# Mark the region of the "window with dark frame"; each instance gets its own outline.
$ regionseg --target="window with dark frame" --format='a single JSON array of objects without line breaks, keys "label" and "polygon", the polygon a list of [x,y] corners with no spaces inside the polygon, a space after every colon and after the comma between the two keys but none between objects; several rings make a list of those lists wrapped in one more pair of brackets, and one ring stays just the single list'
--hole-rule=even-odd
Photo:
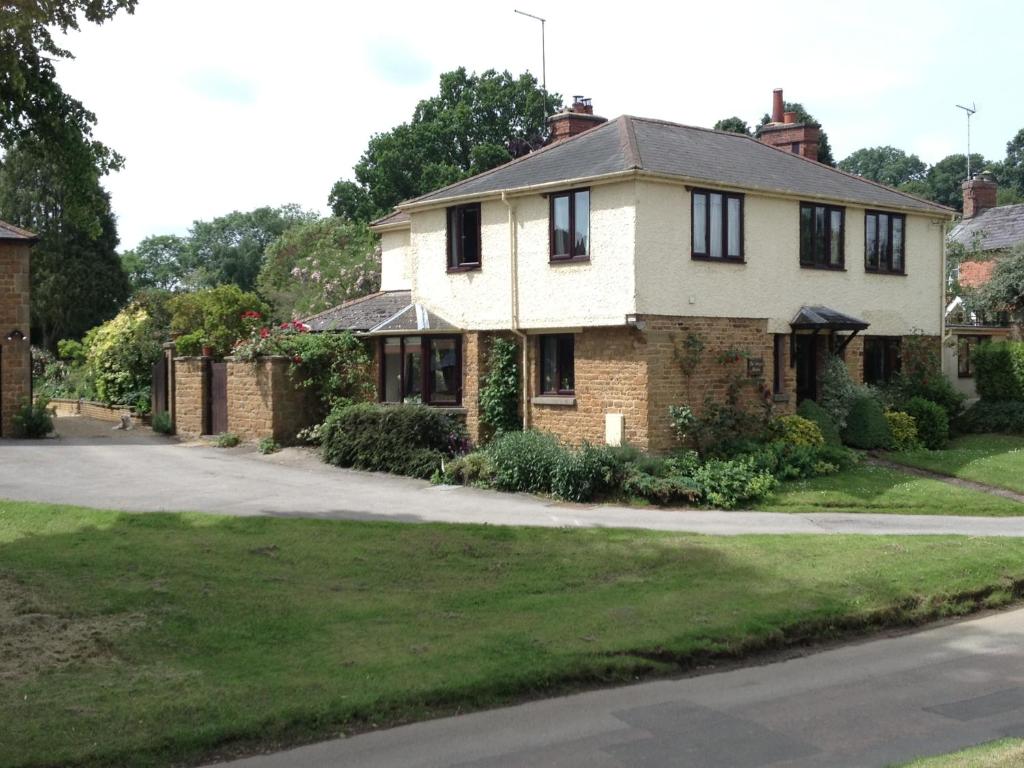
[{"label": "window with dark frame", "polygon": [[540,393],[548,395],[574,395],[574,336],[570,334],[555,334],[539,336],[540,363],[539,367],[540,379]]},{"label": "window with dark frame", "polygon": [[698,189],[691,192],[691,201],[692,259],[743,261],[743,194],[729,193]]},{"label": "window with dark frame", "polygon": [[864,383],[877,385],[890,382],[901,369],[901,337],[865,336],[864,341]]},{"label": "window with dark frame", "polygon": [[974,351],[977,347],[989,341],[988,336],[957,336],[958,378],[974,378],[974,373],[972,359]]},{"label": "window with dark frame", "polygon": [[896,274],[905,274],[905,215],[874,211],[867,211],[865,215],[865,271]]},{"label": "window with dark frame", "polygon": [[461,271],[481,268],[481,209],[479,203],[463,205],[447,208],[447,247],[448,267],[449,271]]},{"label": "window with dark frame", "polygon": [[590,258],[590,193],[589,188],[556,193],[550,196],[550,257],[551,261],[572,260],[585,260]]},{"label": "window with dark frame", "polygon": [[380,370],[379,401],[389,403],[421,403],[439,406],[458,406],[461,401],[462,362],[461,357],[461,336],[393,336],[380,339]]},{"label": "window with dark frame", "polygon": [[844,252],[845,210],[841,207],[812,203],[800,203],[800,265],[804,267],[827,269],[844,269]]}]

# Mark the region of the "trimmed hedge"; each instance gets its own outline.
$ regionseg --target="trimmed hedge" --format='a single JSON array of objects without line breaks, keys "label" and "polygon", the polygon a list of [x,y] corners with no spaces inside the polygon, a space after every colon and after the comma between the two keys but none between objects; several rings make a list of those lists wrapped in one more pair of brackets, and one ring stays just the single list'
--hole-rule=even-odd
[{"label": "trimmed hedge", "polygon": [[835,422],[826,410],[813,400],[803,400],[797,409],[797,415],[814,422],[818,427],[826,444],[830,445],[839,446],[842,442],[839,430]]},{"label": "trimmed hedge", "polygon": [[1024,401],[1024,342],[1006,341],[978,345],[973,352],[972,363],[975,370],[975,381],[978,394],[983,400],[1002,401]]},{"label": "trimmed hedge", "polygon": [[892,439],[891,431],[882,406],[875,398],[867,396],[861,396],[854,401],[847,417],[847,424],[842,436],[845,443],[855,448],[868,449],[886,448],[891,445]]},{"label": "trimmed hedge", "polygon": [[999,433],[1024,434],[1024,401],[996,401],[982,400],[974,404],[956,420],[956,427],[959,431],[967,433]]},{"label": "trimmed hedge", "polygon": [[441,469],[443,461],[455,454],[455,449],[462,441],[464,429],[455,417],[425,406],[417,405],[384,406],[364,403],[333,409],[322,427],[322,456],[325,462],[338,466],[375,471],[382,471],[428,479]]},{"label": "trimmed hedge", "polygon": [[917,436],[926,448],[930,450],[938,450],[943,448],[947,445],[949,437],[949,422],[946,412],[940,405],[920,397],[916,397],[909,400],[904,406],[904,411],[914,419],[917,430]]}]

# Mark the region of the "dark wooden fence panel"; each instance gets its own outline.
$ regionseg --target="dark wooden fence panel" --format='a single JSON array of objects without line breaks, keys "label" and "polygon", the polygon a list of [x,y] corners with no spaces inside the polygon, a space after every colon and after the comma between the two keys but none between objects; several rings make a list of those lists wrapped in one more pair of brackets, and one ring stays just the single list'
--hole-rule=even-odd
[{"label": "dark wooden fence panel", "polygon": [[151,413],[156,414],[165,411],[169,411],[169,374],[167,357],[163,354],[152,369],[151,402]]},{"label": "dark wooden fence panel", "polygon": [[207,399],[208,407],[208,434],[220,434],[228,431],[227,386],[227,363],[211,363],[207,380],[209,387],[209,394]]}]

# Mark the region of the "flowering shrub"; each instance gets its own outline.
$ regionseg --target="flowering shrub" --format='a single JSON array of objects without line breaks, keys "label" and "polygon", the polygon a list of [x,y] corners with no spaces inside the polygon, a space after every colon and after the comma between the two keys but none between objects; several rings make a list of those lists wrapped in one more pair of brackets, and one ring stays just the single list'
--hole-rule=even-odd
[{"label": "flowering shrub", "polygon": [[234,285],[223,285],[216,288],[192,293],[176,295],[168,300],[171,331],[188,337],[186,344],[211,347],[215,356],[222,357],[230,353],[239,339],[247,338],[254,328],[259,328],[269,308],[256,294],[245,292]]}]

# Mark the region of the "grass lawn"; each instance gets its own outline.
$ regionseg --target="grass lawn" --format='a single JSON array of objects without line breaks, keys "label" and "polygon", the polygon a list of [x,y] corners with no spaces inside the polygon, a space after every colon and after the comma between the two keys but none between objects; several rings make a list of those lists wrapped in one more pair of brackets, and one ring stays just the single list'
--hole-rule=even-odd
[{"label": "grass lawn", "polygon": [[781,512],[834,512],[991,516],[1007,516],[1024,515],[1024,504],[1012,500],[958,487],[936,480],[911,476],[898,471],[867,465],[860,465],[850,470],[833,475],[783,483],[777,491],[756,506],[759,510]]},{"label": "grass lawn", "polygon": [[902,768],[1018,768],[1024,764],[1024,741],[1017,739],[1005,739],[943,756],[924,758],[905,764]]},{"label": "grass lawn", "polygon": [[1005,435],[967,435],[951,441],[947,449],[936,451],[923,450],[886,454],[891,461],[973,481],[1006,488],[1024,494],[1024,437]]},{"label": "grass lawn", "polygon": [[695,663],[887,625],[905,624],[1007,603],[1019,596],[1024,578],[1024,540],[953,537],[800,536],[714,537],[621,530],[571,530],[122,513],[0,500],[0,766],[78,765],[147,766],[199,761],[219,752],[274,746],[579,687],[677,671]]}]

